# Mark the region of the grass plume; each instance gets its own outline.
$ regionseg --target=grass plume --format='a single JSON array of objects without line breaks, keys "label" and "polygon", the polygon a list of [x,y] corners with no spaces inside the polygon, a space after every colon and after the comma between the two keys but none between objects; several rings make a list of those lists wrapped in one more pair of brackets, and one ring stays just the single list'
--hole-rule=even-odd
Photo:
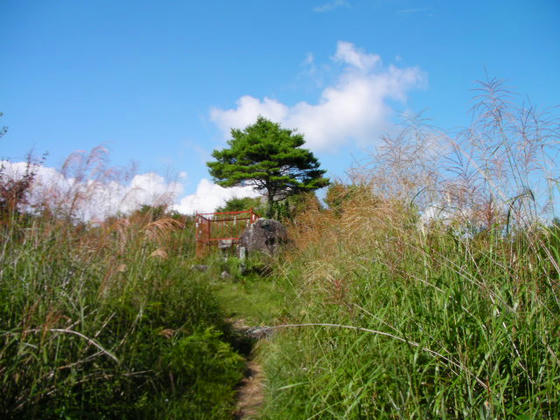
[{"label": "grass plume", "polygon": [[292,290],[291,314],[264,351],[269,390],[263,418],[512,418],[557,418],[560,414],[558,382],[560,375],[559,296],[559,227],[550,218],[555,198],[548,183],[556,170],[550,157],[558,153],[558,126],[554,119],[542,120],[534,107],[514,107],[511,94],[495,79],[482,83],[473,110],[473,125],[453,138],[417,120],[397,135],[386,137],[369,164],[351,170],[351,184],[336,183],[326,196],[331,210],[312,209],[299,215],[290,229],[297,247],[278,270],[279,284]]}]

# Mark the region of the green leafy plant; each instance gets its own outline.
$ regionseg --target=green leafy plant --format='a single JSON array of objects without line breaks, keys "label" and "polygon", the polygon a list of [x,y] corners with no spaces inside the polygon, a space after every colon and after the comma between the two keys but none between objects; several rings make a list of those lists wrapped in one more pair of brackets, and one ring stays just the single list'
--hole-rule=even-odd
[{"label": "green leafy plant", "polygon": [[318,161],[310,151],[302,148],[305,142],[303,135],[297,134],[292,130],[281,128],[279,124],[272,122],[260,116],[254,124],[242,130],[236,129],[231,130],[232,139],[228,141],[229,148],[214,151],[212,155],[215,160],[207,163],[211,175],[221,186],[252,185],[267,195],[267,217],[272,217],[274,202],[303,191],[312,191],[329,185],[329,180],[323,176],[326,171],[321,169]]}]

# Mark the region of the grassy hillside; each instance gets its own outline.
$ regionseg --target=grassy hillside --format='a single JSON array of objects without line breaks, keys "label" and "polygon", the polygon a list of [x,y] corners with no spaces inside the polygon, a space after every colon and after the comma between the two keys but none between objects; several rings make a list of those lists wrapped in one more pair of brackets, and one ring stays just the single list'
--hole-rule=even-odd
[{"label": "grassy hillside", "polygon": [[2,397],[0,403],[2,417],[27,418],[133,418],[231,418],[234,401],[234,388],[242,377],[243,359],[232,347],[236,340],[210,287],[206,275],[192,270],[193,227],[183,229],[184,221],[168,218],[153,220],[149,214],[138,213],[132,217],[115,219],[96,227],[86,226],[47,216],[29,217],[13,214],[1,225],[2,244],[0,252],[0,372]]},{"label": "grassy hillside", "polygon": [[278,284],[290,289],[290,317],[276,327],[276,335],[263,352],[268,388],[264,419],[309,418],[558,418],[560,414],[560,316],[560,228],[551,218],[557,203],[559,120],[526,104],[516,105],[514,96],[493,79],[479,85],[470,127],[451,137],[418,118],[410,120],[402,131],[385,136],[367,164],[350,170],[351,184],[335,183],[326,195],[330,210],[309,209],[296,217],[290,231],[296,246],[277,270]]},{"label": "grassy hillside", "polygon": [[559,395],[560,364],[558,262],[560,233],[556,228],[504,237],[499,230],[489,230],[467,239],[442,226],[433,226],[428,234],[419,230],[410,211],[397,203],[369,200],[362,195],[343,204],[339,216],[329,213],[303,215],[292,232],[299,247],[282,266],[280,284],[293,286],[290,320],[277,329],[275,338],[266,344],[264,354],[268,391],[264,418],[465,418],[557,418],[560,414]]},{"label": "grassy hillside", "polygon": [[237,391],[252,343],[231,328],[232,322],[245,327],[267,325],[273,333],[259,342],[251,357],[264,368],[265,398],[259,416],[266,419],[463,418],[560,418],[560,223],[551,217],[557,204],[559,126],[556,119],[542,119],[533,107],[513,108],[497,81],[488,81],[474,109],[473,125],[453,138],[415,119],[400,132],[384,138],[369,164],[350,170],[350,182],[332,184],[325,198],[329,208],[322,208],[315,196],[296,196],[277,209],[289,228],[290,246],[274,258],[253,256],[245,263],[211,254],[206,260],[208,271],[195,270],[193,220],[168,214],[161,208],[147,208],[97,224],[86,224],[44,207],[30,216],[18,211],[33,178],[9,184],[0,195],[0,416],[10,418],[165,418],[226,419],[234,416]]},{"label": "grassy hillside", "polygon": [[[1,339],[2,411],[5,416],[19,418],[77,418],[91,412],[97,418],[231,418],[234,410],[235,388],[242,376],[244,361],[235,349],[243,346],[224,318],[243,319],[246,325],[273,325],[274,335],[258,344],[257,358],[265,368],[266,395],[262,418],[351,418],[502,417],[555,418],[560,414],[558,401],[560,372],[558,358],[560,349],[558,284],[559,228],[538,227],[505,235],[499,227],[467,237],[444,225],[432,225],[428,231],[419,228],[417,212],[397,201],[382,201],[358,186],[333,210],[320,210],[315,205],[297,216],[290,228],[294,246],[277,259],[249,261],[249,272],[243,275],[235,258],[227,263],[210,256],[208,272],[192,271],[192,229],[181,229],[184,222],[164,217],[153,221],[142,214],[90,228],[46,217],[21,217],[2,226]],[[224,268],[233,275],[229,279],[218,278]]]}]

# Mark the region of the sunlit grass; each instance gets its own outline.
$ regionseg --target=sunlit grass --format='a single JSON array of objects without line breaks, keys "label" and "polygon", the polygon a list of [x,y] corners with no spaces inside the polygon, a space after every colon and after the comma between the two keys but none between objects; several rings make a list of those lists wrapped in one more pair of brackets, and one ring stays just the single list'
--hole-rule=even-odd
[{"label": "sunlit grass", "polygon": [[192,229],[183,230],[184,221],[164,217],[157,220],[140,212],[130,217],[111,220],[97,227],[90,227],[47,216],[13,216],[1,227],[2,245],[0,252],[0,367],[2,397],[0,411],[4,416],[24,418],[82,418],[92,413],[97,418],[208,418],[230,418],[234,402],[235,386],[242,376],[243,360],[228,342],[234,342],[231,330],[207,280],[190,269],[194,255]]},{"label": "sunlit grass", "polygon": [[[524,415],[534,418],[556,418],[559,413],[560,348],[557,273],[542,248],[535,250],[522,234],[513,241],[498,234],[467,240],[458,239],[452,232],[434,230],[427,236],[403,227],[398,238],[383,244],[379,240],[384,234],[369,232],[369,240],[358,232],[339,231],[335,240],[308,244],[307,250],[292,260],[284,275],[293,279],[298,298],[292,302],[292,324],[278,329],[275,338],[264,351],[269,389],[265,418],[375,418],[386,417],[419,418],[442,417],[459,418],[468,417],[501,418]],[[538,241],[552,249],[559,233],[542,230]]]},{"label": "sunlit grass", "polygon": [[311,209],[297,216],[290,233],[299,251],[289,253],[278,274],[291,289],[290,319],[275,329],[275,336],[262,349],[268,386],[263,418],[339,418],[558,418],[560,414],[560,350],[559,227],[549,219],[557,187],[545,188],[556,164],[548,158],[558,152],[558,125],[541,119],[531,107],[512,108],[511,95],[494,79],[482,84],[471,127],[454,140],[417,120],[398,134],[384,138],[371,164],[353,169],[351,185],[337,184],[327,193],[328,211]]}]

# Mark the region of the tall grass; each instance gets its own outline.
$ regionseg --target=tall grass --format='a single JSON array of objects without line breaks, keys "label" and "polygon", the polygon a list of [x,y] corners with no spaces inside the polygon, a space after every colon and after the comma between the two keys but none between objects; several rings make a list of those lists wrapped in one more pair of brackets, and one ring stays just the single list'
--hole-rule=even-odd
[{"label": "tall grass", "polygon": [[169,216],[159,209],[147,208],[126,217],[116,217],[95,225],[79,222],[66,212],[58,213],[44,208],[32,215],[17,212],[5,213],[0,228],[0,418],[232,418],[235,387],[242,377],[243,360],[233,347],[235,339],[205,275],[190,269],[194,252],[194,230],[189,219]]},{"label": "tall grass", "polygon": [[[291,231],[297,247],[277,271],[281,282],[295,289],[290,322],[278,326],[276,335],[263,353],[269,388],[263,418],[558,418],[560,414],[560,348],[559,229],[546,218],[555,200],[546,194],[552,181],[539,175],[553,172],[550,157],[558,148],[557,126],[546,125],[524,107],[518,113],[507,107],[498,83],[491,80],[484,85],[485,93],[474,109],[473,126],[454,140],[424,125],[409,126],[402,134],[385,139],[372,166],[355,169],[353,186],[337,185],[329,192],[330,211],[311,210],[299,216]],[[436,204],[438,217],[426,218]]]}]

